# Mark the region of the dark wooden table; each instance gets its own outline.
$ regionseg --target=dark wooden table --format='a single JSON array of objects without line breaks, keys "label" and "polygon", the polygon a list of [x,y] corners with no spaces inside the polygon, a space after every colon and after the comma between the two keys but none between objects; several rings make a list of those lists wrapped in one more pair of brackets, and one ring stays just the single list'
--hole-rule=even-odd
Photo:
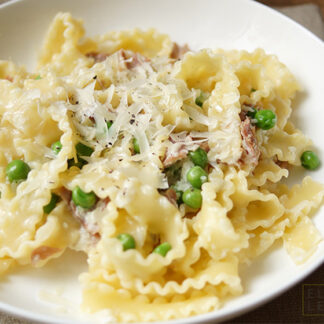
[{"label": "dark wooden table", "polygon": [[278,6],[276,7],[285,6],[290,6],[304,4],[308,3],[312,3],[318,5],[321,11],[323,19],[324,17],[324,0],[259,0],[257,1],[265,4],[269,6]]}]

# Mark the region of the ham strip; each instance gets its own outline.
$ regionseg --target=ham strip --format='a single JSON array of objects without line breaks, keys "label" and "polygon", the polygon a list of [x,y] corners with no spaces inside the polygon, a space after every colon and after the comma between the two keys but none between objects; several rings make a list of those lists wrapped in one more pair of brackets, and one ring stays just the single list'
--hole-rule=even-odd
[{"label": "ham strip", "polygon": [[[81,213],[77,207],[72,201],[72,193],[64,187],[61,187],[58,191],[58,193],[61,197],[67,204],[70,210],[73,217],[77,220],[78,220],[88,233],[95,237],[99,239],[100,238],[99,227],[94,225],[90,226],[86,221],[86,219],[84,213]],[[105,207],[110,201],[109,197],[107,197],[107,198],[103,200],[104,204]]]},{"label": "ham strip", "polygon": [[175,143],[171,152],[171,150],[167,149],[165,156],[165,158],[163,161],[163,165],[164,167],[168,167],[172,165],[179,160],[186,158],[189,152],[185,144],[181,143]]},{"label": "ham strip", "polygon": [[290,165],[287,161],[281,161],[279,160],[275,163],[280,167],[285,169],[289,169]]},{"label": "ham strip", "polygon": [[161,191],[161,194],[165,196],[170,202],[171,203],[175,206],[178,207],[177,202],[177,196],[176,191],[172,188],[170,188],[165,191]]},{"label": "ham strip", "polygon": [[[185,158],[186,158],[190,150],[193,150],[193,146],[192,142],[194,139],[189,135],[187,135],[187,136],[183,138],[175,136],[170,136],[169,140],[174,145],[172,145],[167,149],[163,160],[162,161],[165,168],[170,166],[176,162]],[[198,144],[200,148],[201,148],[208,153],[210,149],[208,143],[207,139],[206,141],[201,142],[196,144],[196,148]]]},{"label": "ham strip", "polygon": [[49,257],[62,251],[62,249],[54,247],[45,246],[41,246],[32,251],[31,258],[31,260],[32,264],[36,264],[38,261],[47,259]]},{"label": "ham strip", "polygon": [[131,70],[132,69],[139,65],[143,64],[145,62],[150,62],[150,59],[144,56],[139,54],[140,53],[135,53],[131,51],[120,50],[120,54],[122,58],[123,59],[127,69]]},{"label": "ham strip", "polygon": [[164,159],[161,159],[165,168],[170,166],[180,160],[186,158],[189,152],[195,150],[198,146],[202,149],[208,153],[210,149],[208,144],[208,140],[200,140],[196,138],[195,139],[189,135],[179,136],[179,134],[170,134],[169,141],[173,144],[168,147],[165,154]]},{"label": "ham strip", "polygon": [[201,142],[199,145],[201,149],[203,149],[207,154],[210,150],[210,148],[208,142],[208,141],[203,141],[205,142]]},{"label": "ham strip", "polygon": [[96,63],[105,61],[106,59],[110,54],[106,53],[90,52],[86,54],[86,57],[91,58],[93,58],[95,62]]},{"label": "ham strip", "polygon": [[251,125],[251,121],[247,116],[241,124],[241,128],[240,130],[242,138],[242,146],[243,150],[240,161],[244,164],[250,164],[255,167],[258,163],[258,162],[260,155],[260,151],[255,134],[255,126]]},{"label": "ham strip", "polygon": [[172,51],[170,55],[170,58],[178,60],[178,59],[182,59],[185,53],[186,53],[190,50],[187,44],[183,45],[184,46],[179,46],[178,44],[174,42],[173,45]]},{"label": "ham strip", "polygon": [[65,187],[60,187],[62,188],[59,188],[57,193],[61,196],[62,200],[66,202],[69,205],[71,201],[72,193],[71,191],[66,189]]},{"label": "ham strip", "polygon": [[274,159],[274,161],[280,168],[289,169],[290,165],[287,161],[283,161],[279,160],[277,156],[275,156]]}]

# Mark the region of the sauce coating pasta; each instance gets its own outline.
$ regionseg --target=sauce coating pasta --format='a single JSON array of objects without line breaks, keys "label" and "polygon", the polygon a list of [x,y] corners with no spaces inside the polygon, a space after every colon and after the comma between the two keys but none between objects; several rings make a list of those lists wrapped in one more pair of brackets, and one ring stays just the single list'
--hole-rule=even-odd
[{"label": "sauce coating pasta", "polygon": [[169,37],[154,30],[142,31],[137,29],[110,33],[92,38],[85,38],[82,23],[67,13],[59,13],[51,23],[41,53],[36,73],[31,73],[9,61],[0,61],[0,192],[0,271],[4,274],[16,266],[31,264],[36,267],[45,266],[50,259],[60,257],[67,248],[87,253],[89,270],[80,276],[83,292],[82,310],[93,313],[107,308],[117,321],[124,322],[165,320],[209,312],[220,307],[225,299],[243,293],[238,266],[262,255],[276,240],[281,239],[290,257],[298,264],[306,261],[322,238],[308,215],[322,203],[324,187],[307,176],[301,183],[289,188],[281,182],[292,168],[303,165],[311,170],[319,166],[319,160],[310,149],[313,143],[288,120],[292,112],[291,101],[300,87],[292,74],[276,57],[258,49],[253,52],[205,49],[195,52],[172,42]]}]

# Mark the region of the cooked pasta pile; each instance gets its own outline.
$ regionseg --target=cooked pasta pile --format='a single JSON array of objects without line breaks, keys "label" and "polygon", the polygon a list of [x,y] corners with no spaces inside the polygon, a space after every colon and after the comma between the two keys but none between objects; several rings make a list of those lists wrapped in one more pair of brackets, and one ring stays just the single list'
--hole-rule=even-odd
[{"label": "cooked pasta pile", "polygon": [[289,188],[279,181],[288,176],[289,170],[302,164],[313,169],[319,164],[315,154],[309,151],[313,143],[290,122],[291,100],[300,87],[291,73],[275,56],[266,55],[260,48],[251,53],[243,51],[204,50],[193,52],[172,42],[169,37],[152,30],[144,31],[138,30],[115,32],[92,38],[85,38],[82,23],[64,12],[56,16],[47,33],[36,73],[30,73],[8,61],[0,61],[0,192],[0,267],[3,274],[14,267],[31,264],[36,267],[44,266],[50,259],[60,257],[67,248],[85,252],[88,256],[89,271],[80,275],[83,292],[83,309],[91,313],[108,308],[117,321],[151,321],[185,317],[210,311],[220,307],[225,298],[243,293],[238,269],[240,264],[248,262],[266,251],[277,239],[281,239],[288,253],[296,263],[303,263],[314,251],[321,237],[308,215],[321,204],[324,187],[307,176],[302,183]]}]

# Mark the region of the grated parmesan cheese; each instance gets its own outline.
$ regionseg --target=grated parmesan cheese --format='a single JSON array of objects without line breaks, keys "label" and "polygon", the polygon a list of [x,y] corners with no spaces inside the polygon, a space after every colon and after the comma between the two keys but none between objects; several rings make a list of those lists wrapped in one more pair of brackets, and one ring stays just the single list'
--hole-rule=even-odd
[{"label": "grated parmesan cheese", "polygon": [[[194,151],[203,143],[209,141],[211,134],[207,129],[215,128],[218,124],[217,116],[207,116],[204,111],[194,103],[198,89],[188,89],[186,82],[176,77],[177,69],[171,59],[157,57],[150,60],[139,54],[129,51],[121,50],[107,57],[105,61],[96,63],[87,71],[80,67],[76,73],[81,80],[78,88],[73,90],[72,83],[73,75],[63,79],[70,87],[73,101],[56,103],[61,109],[71,112],[71,119],[80,137],[74,141],[81,141],[94,148],[94,157],[102,156],[111,169],[120,172],[128,177],[136,177],[145,183],[146,174],[150,174],[150,181],[158,189],[168,189],[168,182],[163,172],[166,166],[186,157],[189,151]],[[140,149],[139,154],[134,154],[133,145],[134,137],[137,141]],[[105,89],[100,80],[100,75],[104,75],[109,81]],[[143,168],[143,171],[132,172],[132,163],[136,163],[136,170]],[[83,157],[90,165],[93,157]],[[220,112],[223,108],[216,104],[215,109]],[[108,130],[107,124],[108,120],[113,123]],[[186,189],[188,185],[183,181],[182,187]],[[221,137],[219,146],[223,144]],[[167,159],[167,163],[162,162]]]}]

